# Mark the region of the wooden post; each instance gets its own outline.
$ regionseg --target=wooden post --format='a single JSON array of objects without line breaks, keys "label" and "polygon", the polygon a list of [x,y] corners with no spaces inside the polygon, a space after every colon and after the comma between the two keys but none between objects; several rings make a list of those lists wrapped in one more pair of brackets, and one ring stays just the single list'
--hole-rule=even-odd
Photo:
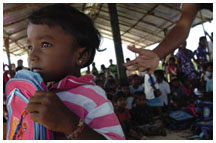
[{"label": "wooden post", "polygon": [[123,83],[127,81],[126,70],[127,69],[123,66],[124,60],[122,48],[121,38],[119,26],[118,17],[117,13],[116,4],[114,3],[109,3],[108,5],[110,18],[112,30],[112,33],[114,42],[116,58],[117,62],[118,72],[118,77],[120,81],[120,83]]},{"label": "wooden post", "polygon": [[9,45],[9,38],[8,37],[4,37],[4,42],[5,46],[8,59],[8,64],[9,68],[8,66],[10,75],[10,77],[12,73],[11,64],[10,58]]}]

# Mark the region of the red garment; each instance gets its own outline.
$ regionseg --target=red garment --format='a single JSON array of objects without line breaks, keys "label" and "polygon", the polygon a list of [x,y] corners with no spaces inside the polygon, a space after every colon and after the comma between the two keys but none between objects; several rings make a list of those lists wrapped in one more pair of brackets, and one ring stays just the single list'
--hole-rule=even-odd
[{"label": "red garment", "polygon": [[9,81],[9,75],[8,77],[9,71],[5,71],[3,75],[3,80],[5,84]]},{"label": "red garment", "polygon": [[190,96],[191,92],[191,88],[187,88],[184,86],[180,87],[183,89],[186,96]]},{"label": "red garment", "polygon": [[172,74],[171,70],[175,72],[176,73],[177,73],[177,69],[176,65],[169,65],[168,68],[168,72]]},{"label": "red garment", "polygon": [[116,113],[119,119],[120,123],[124,123],[123,122],[131,119],[131,115],[128,109],[124,109],[126,110],[124,112],[120,112],[116,111]]}]

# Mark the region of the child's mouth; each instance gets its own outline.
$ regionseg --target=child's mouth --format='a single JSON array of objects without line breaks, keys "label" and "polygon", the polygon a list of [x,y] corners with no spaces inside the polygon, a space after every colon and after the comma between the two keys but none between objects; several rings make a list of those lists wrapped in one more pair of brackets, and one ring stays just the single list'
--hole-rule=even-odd
[{"label": "child's mouth", "polygon": [[32,68],[32,71],[37,73],[41,73],[42,71],[42,69],[38,68]]}]

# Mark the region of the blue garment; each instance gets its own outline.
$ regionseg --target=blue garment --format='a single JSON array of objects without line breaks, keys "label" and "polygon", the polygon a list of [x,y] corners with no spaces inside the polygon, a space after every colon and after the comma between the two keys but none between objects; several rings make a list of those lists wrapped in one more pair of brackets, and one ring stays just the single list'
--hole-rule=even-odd
[{"label": "blue garment", "polygon": [[209,79],[211,80],[207,80],[206,83],[206,92],[213,92],[213,79]]},{"label": "blue garment", "polygon": [[197,57],[197,59],[200,64],[207,63],[208,62],[207,58],[207,54],[206,47],[202,48],[203,47],[198,47],[197,50],[196,49],[194,53]]},{"label": "blue garment", "polygon": [[192,59],[194,55],[192,51],[188,49],[186,49],[187,51],[185,54],[182,49],[179,49],[176,55],[175,55],[179,60],[180,58],[180,62],[182,63],[180,63],[182,71],[190,80],[197,80],[197,73],[191,60]]}]

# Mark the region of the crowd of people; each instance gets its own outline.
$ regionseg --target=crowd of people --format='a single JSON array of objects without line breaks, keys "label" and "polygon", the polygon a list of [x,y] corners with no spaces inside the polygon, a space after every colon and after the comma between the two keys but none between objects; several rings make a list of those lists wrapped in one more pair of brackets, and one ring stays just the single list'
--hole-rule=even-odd
[{"label": "crowd of people", "polygon": [[[147,131],[145,124],[146,125],[153,122],[152,118],[156,115],[159,115],[162,122],[165,114],[169,112],[182,109],[182,108],[190,106],[197,98],[197,91],[202,92],[204,100],[213,101],[213,64],[211,56],[212,53],[209,52],[209,45],[205,36],[199,38],[198,48],[194,51],[187,49],[186,41],[180,45],[178,51],[175,55],[171,54],[163,64],[162,69],[158,69],[153,72],[153,74],[149,74],[146,72],[131,71],[127,70],[127,83],[120,83],[118,79],[117,66],[113,64],[110,58],[110,65],[106,69],[105,65],[101,65],[101,69],[97,70],[94,62],[92,65],[92,73],[94,76],[94,80],[97,85],[104,89],[109,100],[111,100],[113,104],[118,117],[125,133],[127,138],[134,137],[138,139],[144,138],[144,135],[166,135],[166,131],[158,129],[165,124],[160,124],[155,127],[155,130]],[[127,62],[131,59],[127,58]],[[150,126],[146,126],[148,127],[150,130]]]}]

